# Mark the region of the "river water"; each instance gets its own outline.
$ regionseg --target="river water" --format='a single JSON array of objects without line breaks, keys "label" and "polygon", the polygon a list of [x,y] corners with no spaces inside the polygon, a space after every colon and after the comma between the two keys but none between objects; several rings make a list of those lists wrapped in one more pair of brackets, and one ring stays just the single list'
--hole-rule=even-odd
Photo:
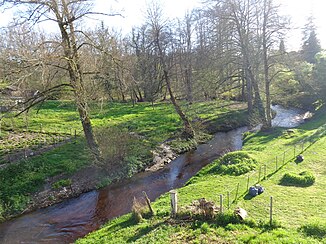
[{"label": "river water", "polygon": [[[238,150],[242,149],[242,134],[248,130],[247,126],[223,133],[217,133],[209,143],[200,145],[196,150],[183,154],[159,171],[153,172],[144,172],[137,174],[131,178],[109,186],[97,191],[93,191],[83,194],[76,198],[67,200],[63,202],[19,217],[10,221],[5,222],[0,225],[0,243],[70,243],[92,231],[97,229],[108,220],[127,213],[131,210],[133,197],[142,197],[142,191],[145,191],[151,200],[154,200],[162,194],[172,189],[179,188],[184,184],[203,167],[226,152]],[[303,121],[306,115],[298,110],[287,110],[279,106],[272,107],[278,113],[272,122],[274,126],[292,127],[296,126]],[[289,124],[283,124],[286,119]]]}]

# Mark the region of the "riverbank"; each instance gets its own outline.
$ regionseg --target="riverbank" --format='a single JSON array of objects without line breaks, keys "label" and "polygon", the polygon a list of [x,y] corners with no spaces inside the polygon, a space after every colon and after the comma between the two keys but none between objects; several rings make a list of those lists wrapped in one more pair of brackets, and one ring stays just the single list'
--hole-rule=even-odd
[{"label": "riverbank", "polygon": [[[130,241],[142,243],[182,243],[211,242],[226,243],[275,243],[275,239],[280,243],[321,243],[326,236],[326,217],[323,204],[326,200],[326,194],[324,190],[326,186],[326,173],[325,169],[326,141],[325,126],[326,116],[325,109],[316,112],[313,118],[303,125],[291,130],[279,128],[267,132],[249,133],[246,138],[243,150],[258,161],[260,165],[270,162],[276,162],[274,157],[290,149],[291,155],[293,154],[293,146],[302,140],[308,143],[303,153],[304,161],[299,164],[295,159],[294,155],[275,173],[271,175],[268,179],[261,182],[265,189],[264,193],[254,198],[249,198],[243,194],[237,202],[231,205],[230,212],[227,211],[223,218],[214,218],[209,220],[202,216],[195,216],[191,219],[178,219],[172,222],[169,216],[170,210],[170,203],[169,194],[164,194],[152,204],[156,215],[152,217],[146,217],[139,223],[129,214],[108,222],[104,227],[76,242],[81,243],[103,242],[108,243],[125,243]],[[248,176],[232,176],[221,174],[205,169],[184,187],[178,189],[179,203],[179,208],[182,213],[195,200],[203,197],[214,202],[218,205],[220,193],[226,196],[227,189],[231,189],[239,183],[239,178]],[[306,187],[290,186],[280,184],[281,180],[285,174],[299,174],[304,171],[308,171],[315,176],[315,184]],[[243,222],[232,218],[232,211],[237,207],[241,207],[248,211],[249,219]],[[271,195],[274,199],[273,225],[269,225],[269,212],[268,207]]]},{"label": "riverbank", "polygon": [[[1,170],[0,175],[3,180],[0,187],[1,197],[0,211],[4,221],[15,216],[55,204],[69,198],[75,197],[81,194],[107,185],[129,177],[149,167],[151,171],[160,169],[178,155],[196,146],[196,142],[186,142],[178,140],[170,141],[162,147],[157,147],[153,154],[154,161],[148,159],[153,157],[147,153],[160,142],[170,138],[177,139],[177,132],[182,125],[169,104],[156,104],[154,111],[152,105],[141,104],[134,107],[123,105],[113,105],[100,111],[94,110],[93,120],[96,128],[100,125],[113,125],[118,123],[119,130],[110,134],[110,141],[104,140],[103,145],[120,145],[116,141],[127,137],[125,143],[141,153],[129,150],[129,154],[137,156],[131,158],[127,155],[126,160],[120,163],[115,162],[111,169],[118,169],[106,172],[89,164],[91,161],[83,139],[77,136],[77,139],[56,148],[39,156],[31,157],[16,164],[11,164],[8,169]],[[72,120],[75,112],[70,103],[49,102],[37,115],[35,110],[30,112],[29,129],[39,130],[41,121],[42,133],[46,132],[51,140],[52,136],[48,128],[52,128],[56,136],[70,128],[75,128],[78,121],[78,116]],[[197,103],[188,108],[188,113],[194,124],[197,131],[202,131],[201,121],[207,121],[229,125],[236,115],[240,124],[244,123],[245,117],[244,104],[229,102],[216,101],[216,102]],[[24,127],[23,121],[17,120],[14,125]],[[198,140],[202,142],[208,140],[204,133]],[[18,145],[29,145],[26,141]],[[11,142],[0,145],[5,147]],[[174,149],[166,150],[167,146]],[[5,124],[3,128],[10,126]]]},{"label": "riverbank", "polygon": [[[130,212],[132,207],[133,197],[142,198],[143,196],[142,192],[146,192],[149,198],[153,200],[171,189],[181,187],[195,174],[203,167],[219,156],[225,154],[226,152],[240,149],[242,145],[243,132],[247,129],[243,129],[231,131],[227,133],[220,133],[216,134],[214,139],[208,144],[202,144],[194,151],[184,154],[169,164],[165,166],[163,170],[151,172],[143,172],[131,178],[104,188],[98,191],[93,191],[83,194],[78,197],[53,206],[36,211],[7,222],[0,225],[0,233],[6,236],[5,242],[19,242],[22,235],[25,241],[43,241],[61,243],[70,243],[79,237],[100,227],[108,220]],[[19,236],[14,234],[18,232],[22,234]],[[246,134],[246,139],[251,134]],[[219,179],[222,182],[226,179]],[[29,225],[32,220],[33,225]]]}]

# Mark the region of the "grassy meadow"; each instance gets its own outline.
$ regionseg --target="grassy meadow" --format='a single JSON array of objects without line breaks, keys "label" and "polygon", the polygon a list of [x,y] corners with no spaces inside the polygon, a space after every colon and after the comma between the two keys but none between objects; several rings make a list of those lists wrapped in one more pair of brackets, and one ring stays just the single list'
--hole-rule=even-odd
[{"label": "grassy meadow", "polygon": [[[169,216],[170,208],[169,194],[165,194],[153,203],[153,207],[156,212],[153,217],[145,217],[140,222],[136,221],[131,213],[108,222],[100,229],[77,241],[79,243],[217,243],[326,243],[326,214],[325,210],[326,196],[326,169],[325,165],[326,155],[326,116],[325,109],[317,112],[313,119],[295,129],[288,130],[280,128],[276,128],[268,132],[246,133],[243,151],[257,161],[256,170],[239,176],[224,174],[214,170],[219,164],[219,159],[203,169],[184,186],[178,190],[180,218],[172,221]],[[186,207],[199,198],[205,198],[214,202],[219,205],[219,194],[224,195],[224,214],[211,219],[206,219],[202,216],[194,216],[189,220],[182,220],[182,212],[187,213]],[[282,185],[282,179],[286,173],[298,175],[303,172],[310,172],[314,177],[315,182],[311,185]],[[266,179],[262,179],[265,174],[261,172],[260,184],[265,188],[265,192],[253,198],[246,195],[248,174],[251,186],[258,181],[260,165],[264,169],[266,164]],[[249,218],[244,221],[234,218],[233,211],[237,206],[243,208],[248,212]],[[273,199],[273,221],[271,226],[269,222],[269,207],[271,195]],[[301,152],[305,159],[299,163],[294,157]],[[230,192],[230,211],[227,210],[227,192]],[[239,182],[239,192],[237,200],[233,202],[235,195],[235,190]],[[278,156],[278,165],[276,171],[276,156]],[[301,142],[305,142],[303,148]]]}]

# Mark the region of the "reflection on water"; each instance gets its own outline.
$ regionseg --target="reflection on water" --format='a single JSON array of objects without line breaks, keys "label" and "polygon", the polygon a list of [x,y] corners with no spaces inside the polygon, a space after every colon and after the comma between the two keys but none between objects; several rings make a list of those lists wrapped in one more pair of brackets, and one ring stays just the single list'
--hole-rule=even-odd
[{"label": "reflection on water", "polygon": [[[200,145],[196,150],[183,154],[159,171],[153,172],[143,172],[136,175],[131,178],[104,188],[99,191],[94,191],[84,194],[77,198],[68,200],[62,203],[30,213],[0,225],[0,243],[69,243],[100,227],[104,223],[108,220],[121,215],[127,213],[131,210],[133,197],[139,198],[142,197],[142,191],[146,192],[152,201],[162,194],[172,189],[181,187],[184,184],[203,167],[221,155],[230,151],[240,150],[242,147],[242,134],[248,130],[246,126],[226,133],[217,133],[209,143]],[[288,111],[276,106],[272,108],[279,112],[272,124],[280,126],[285,122],[287,127],[291,127],[296,119],[292,119],[302,113],[297,111],[290,112],[284,115]]]}]

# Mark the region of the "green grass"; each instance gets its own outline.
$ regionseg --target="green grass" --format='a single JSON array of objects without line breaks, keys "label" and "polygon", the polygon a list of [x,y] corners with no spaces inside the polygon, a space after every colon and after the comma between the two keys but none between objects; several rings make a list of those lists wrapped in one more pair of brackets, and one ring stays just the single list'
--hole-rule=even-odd
[{"label": "green grass", "polygon": [[6,218],[13,214],[18,213],[24,209],[30,198],[30,193],[34,192],[42,187],[46,178],[64,173],[67,174],[71,174],[87,164],[90,159],[89,156],[79,149],[85,147],[85,141],[78,141],[80,142],[67,144],[65,147],[60,147],[45,153],[41,156],[15,164],[11,164],[7,168],[0,170],[0,202],[1,206],[0,208],[2,217]]},{"label": "green grass", "polygon": [[[119,126],[144,136],[154,145],[161,142],[174,135],[176,131],[182,129],[182,124],[171,103],[157,103],[153,106],[149,103],[137,103],[134,107],[128,103],[108,103],[103,106],[102,110],[97,104],[90,104],[92,123],[95,128],[114,126]],[[82,129],[75,105],[70,101],[46,101],[39,109],[37,108],[31,110],[28,115],[28,130],[38,132],[42,129],[43,131],[52,133],[73,134],[75,129],[81,135]],[[240,103],[221,101],[213,101],[211,102],[202,102],[189,105],[182,103],[183,108],[191,120],[199,118],[207,122],[217,123],[221,126],[224,124],[228,124],[228,120],[237,121],[237,123],[245,123],[246,119],[244,109],[244,105]],[[6,118],[3,120],[2,125],[4,129],[12,129],[15,131],[21,131],[26,130],[26,123],[23,115],[13,120]]]},{"label": "green grass", "polygon": [[[75,129],[78,135],[76,143],[68,143],[52,151],[46,153],[41,156],[37,156],[10,166],[5,169],[0,170],[0,215],[6,217],[19,212],[27,205],[31,194],[39,189],[44,185],[46,178],[64,173],[69,175],[81,168],[92,163],[92,159],[82,136],[81,126],[76,107],[72,101],[48,101],[30,110],[28,114],[28,132],[26,126],[26,120],[24,115],[13,119],[7,117],[3,119],[2,124],[0,151],[0,163],[7,163],[3,157],[20,149],[40,149],[40,143],[44,146],[53,144],[53,140],[63,139],[74,135]],[[107,149],[113,149],[105,152],[113,162],[122,161],[116,166],[117,172],[114,178],[129,177],[134,173],[144,168],[151,159],[150,151],[160,143],[171,137],[175,137],[182,128],[182,124],[170,103],[158,103],[153,106],[149,103],[139,103],[134,106],[126,103],[107,103],[101,108],[96,104],[90,104],[92,122],[95,130],[104,135],[109,134],[104,138],[100,138]],[[239,109],[243,111],[243,104],[219,101],[196,103],[190,106],[182,104],[183,108],[192,120],[197,119],[213,122],[221,117],[234,113],[238,114]],[[120,150],[117,146],[124,137],[123,149],[129,153],[122,153],[114,156],[112,151]],[[101,186],[113,180],[110,177],[102,180]],[[140,138],[130,137],[129,132],[135,132]],[[196,129],[204,129],[195,123]],[[175,147],[185,147],[176,143]],[[109,130],[111,126],[119,129]],[[201,132],[199,137],[203,137]]]},{"label": "green grass", "polygon": [[308,236],[314,237],[320,239],[326,238],[326,224],[325,220],[321,221],[319,220],[315,220],[313,221],[312,221],[302,225],[299,229],[301,232]]},{"label": "green grass", "polygon": [[[280,128],[267,132],[252,133],[246,136],[245,143],[243,150],[256,160],[259,166],[255,173],[251,172],[243,176],[225,175],[210,171],[212,164],[206,167],[194,177],[183,187],[178,189],[179,207],[180,211],[197,199],[203,198],[219,203],[219,195],[224,194],[224,206],[227,207],[227,192],[230,192],[231,210],[238,206],[246,209],[253,224],[227,224],[221,225],[214,221],[201,221],[195,220],[178,224],[169,224],[170,199],[168,194],[164,194],[153,203],[157,215],[140,223],[134,223],[129,214],[108,222],[103,228],[90,234],[86,238],[78,240],[77,243],[126,243],[130,242],[143,243],[275,243],[276,239],[278,243],[324,243],[325,225],[326,214],[325,210],[326,198],[326,169],[325,165],[326,155],[326,144],[325,129],[326,115],[325,111],[320,111],[313,120],[299,127],[289,136],[286,130]],[[315,177],[315,183],[308,187],[283,186],[279,183],[285,173],[299,174],[304,171],[310,171]],[[260,168],[261,170],[261,179],[265,176],[264,171],[266,165],[266,179],[260,181],[266,192],[251,199],[246,195],[248,174],[250,177],[249,185],[257,184]],[[273,196],[273,218],[278,224],[273,227],[268,227],[270,196]],[[301,145],[294,148],[300,141],[305,141],[303,154],[305,159],[302,163],[295,163],[295,155],[301,152]],[[234,202],[235,192],[239,182],[239,198]],[[285,158],[283,166],[283,156]]]}]

